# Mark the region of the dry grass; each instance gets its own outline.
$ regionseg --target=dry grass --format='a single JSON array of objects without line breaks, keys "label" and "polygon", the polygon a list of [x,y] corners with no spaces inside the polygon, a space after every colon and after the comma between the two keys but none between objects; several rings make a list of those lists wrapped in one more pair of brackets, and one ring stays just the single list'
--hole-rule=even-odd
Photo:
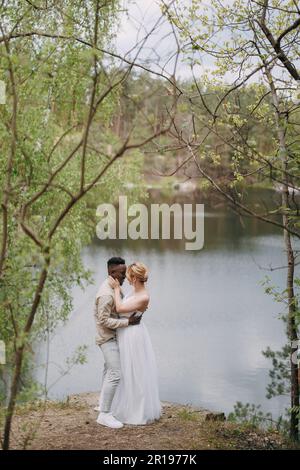
[{"label": "dry grass", "polygon": [[216,414],[179,405],[171,404],[164,404],[162,419],[148,426],[126,426],[119,430],[113,430],[96,424],[97,413],[93,409],[97,397],[93,394],[85,394],[72,397],[67,403],[58,403],[48,402],[45,406],[38,404],[19,409],[13,424],[11,447],[17,449],[74,449],[136,450],[140,449],[149,450],[163,450],[230,449],[280,449],[289,447],[277,433],[266,433],[247,427],[242,427],[222,420],[222,414]]}]

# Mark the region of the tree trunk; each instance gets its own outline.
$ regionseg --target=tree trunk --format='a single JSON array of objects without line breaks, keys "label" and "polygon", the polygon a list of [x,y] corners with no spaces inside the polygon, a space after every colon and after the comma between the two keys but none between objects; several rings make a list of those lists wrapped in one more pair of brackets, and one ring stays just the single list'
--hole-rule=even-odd
[{"label": "tree trunk", "polygon": [[[286,284],[288,304],[287,333],[291,346],[290,357],[291,402],[290,437],[294,440],[299,441],[299,389],[298,366],[298,361],[292,360],[297,356],[298,342],[298,335],[295,314],[296,316],[296,302],[294,290],[294,274],[295,262],[294,251],[292,245],[291,235],[286,229],[289,223],[289,217],[284,213],[282,218],[284,229],[284,241],[286,250],[287,264],[288,265],[287,272]],[[283,186],[282,199],[282,206],[284,211],[289,208],[289,190],[288,167],[288,152],[286,143],[285,130],[287,123],[287,115],[280,107],[280,103],[270,70],[266,67],[266,73],[270,86],[275,112],[277,131],[280,149],[281,166]]]},{"label": "tree trunk", "polygon": [[22,363],[23,361],[24,345],[17,349],[16,353],[15,366],[13,378],[10,390],[10,396],[6,412],[5,424],[4,429],[4,435],[2,447],[4,451],[9,449],[11,428],[12,423],[12,419],[15,407],[19,381],[21,375]]},{"label": "tree trunk", "polygon": [[33,302],[23,333],[24,337],[19,347],[17,348],[15,356],[15,366],[10,390],[8,403],[5,420],[3,441],[2,446],[3,450],[9,450],[12,420],[15,408],[18,391],[19,382],[21,377],[23,358],[24,360],[24,352],[27,339],[32,327],[33,322],[40,302],[42,293],[44,288],[48,273],[48,269],[50,264],[49,248],[45,249],[46,256],[45,259],[45,265],[41,273],[38,285],[35,294]]}]

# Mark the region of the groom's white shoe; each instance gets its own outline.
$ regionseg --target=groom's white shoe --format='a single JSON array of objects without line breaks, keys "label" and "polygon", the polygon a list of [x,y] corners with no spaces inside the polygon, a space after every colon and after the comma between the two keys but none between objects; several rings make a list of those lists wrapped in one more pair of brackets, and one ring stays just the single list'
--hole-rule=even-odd
[{"label": "groom's white shoe", "polygon": [[122,428],[124,426],[123,423],[122,423],[116,419],[109,413],[105,413],[101,412],[98,417],[97,419],[97,423],[107,427],[118,429]]}]

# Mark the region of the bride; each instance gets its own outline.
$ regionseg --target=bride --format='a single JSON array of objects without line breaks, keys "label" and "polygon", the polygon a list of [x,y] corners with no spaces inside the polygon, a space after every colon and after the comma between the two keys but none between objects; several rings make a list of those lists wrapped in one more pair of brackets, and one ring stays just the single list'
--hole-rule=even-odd
[{"label": "bride", "polygon": [[[143,321],[138,325],[117,329],[117,337],[120,353],[122,377],[113,400],[111,411],[113,416],[123,423],[137,425],[142,425],[150,423],[161,417],[161,405],[159,397],[157,371],[155,357],[148,331]],[[136,311],[135,315],[142,316],[149,303],[149,295],[145,287],[148,275],[146,266],[142,263],[137,262],[129,265],[126,272],[126,276],[129,282],[133,287],[133,291],[122,300],[121,296],[120,283],[110,276],[109,283],[114,290],[116,310],[120,315],[120,317],[128,317]]]}]

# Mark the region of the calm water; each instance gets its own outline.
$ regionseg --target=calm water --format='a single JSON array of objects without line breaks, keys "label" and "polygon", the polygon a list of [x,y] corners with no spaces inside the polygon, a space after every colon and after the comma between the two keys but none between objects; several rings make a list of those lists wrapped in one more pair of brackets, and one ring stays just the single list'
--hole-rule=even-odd
[{"label": "calm water", "polygon": [[[143,319],[150,332],[158,363],[161,399],[202,406],[214,410],[231,411],[236,401],[257,403],[276,417],[289,402],[288,398],[276,398],[269,400],[265,398],[270,362],[260,353],[268,346],[276,350],[285,343],[284,326],[278,317],[282,307],[265,294],[260,283],[268,274],[274,284],[285,287],[285,270],[267,271],[270,266],[275,267],[285,264],[281,235],[273,226],[246,219],[243,227],[238,217],[225,210],[216,210],[206,207],[205,228],[205,245],[203,250],[196,252],[185,251],[182,242],[176,241],[117,241],[104,243],[97,240],[82,253],[85,266],[94,271],[95,284],[83,290],[73,289],[74,310],[66,325],[59,327],[51,339],[48,349],[46,344],[41,344],[37,352],[37,373],[39,380],[44,381],[46,354],[49,348],[48,384],[51,398],[65,398],[68,394],[100,390],[103,363],[101,353],[94,343],[95,331],[93,315],[93,303],[97,287],[106,276],[106,260],[113,255],[122,255],[128,263],[139,259],[149,266],[150,274],[148,285],[151,296],[151,304]],[[63,375],[67,358],[71,357],[77,347],[84,344],[88,346],[88,360],[86,364],[73,367],[67,375]]]}]

